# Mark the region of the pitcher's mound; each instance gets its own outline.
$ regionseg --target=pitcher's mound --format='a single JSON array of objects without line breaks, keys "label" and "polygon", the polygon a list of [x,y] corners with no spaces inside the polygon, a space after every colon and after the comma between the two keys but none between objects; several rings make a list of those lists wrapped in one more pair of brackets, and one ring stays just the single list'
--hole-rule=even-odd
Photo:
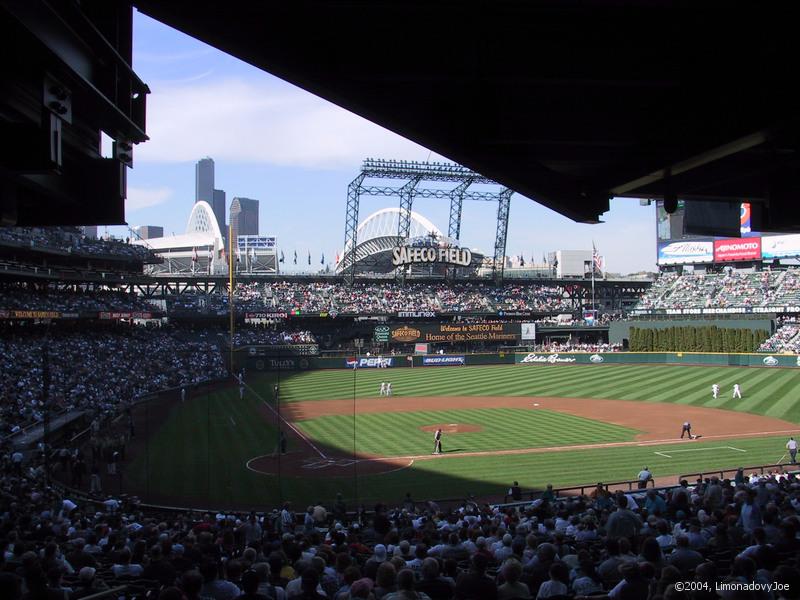
[{"label": "pitcher's mound", "polygon": [[458,423],[451,423],[447,424],[441,424],[429,425],[420,427],[421,431],[434,432],[441,428],[443,433],[455,433],[476,432],[484,430],[481,426],[472,424]]}]

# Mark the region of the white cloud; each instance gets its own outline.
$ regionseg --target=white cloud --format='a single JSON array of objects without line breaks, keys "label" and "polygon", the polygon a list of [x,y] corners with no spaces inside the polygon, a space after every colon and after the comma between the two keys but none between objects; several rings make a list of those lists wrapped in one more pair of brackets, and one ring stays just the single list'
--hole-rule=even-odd
[{"label": "white cloud", "polygon": [[178,162],[193,161],[202,156],[211,156],[219,160],[266,163],[281,166],[320,168],[352,167],[368,156],[426,160],[429,150],[328,102],[287,84],[267,80],[260,82],[231,79],[213,82],[155,83],[148,99],[148,116],[147,131],[152,139],[137,148],[137,160],[159,162]]},{"label": "white cloud", "polygon": [[133,187],[129,186],[127,192],[127,198],[125,204],[126,212],[131,212],[151,207],[162,204],[171,198],[173,191],[167,187],[149,188]]}]

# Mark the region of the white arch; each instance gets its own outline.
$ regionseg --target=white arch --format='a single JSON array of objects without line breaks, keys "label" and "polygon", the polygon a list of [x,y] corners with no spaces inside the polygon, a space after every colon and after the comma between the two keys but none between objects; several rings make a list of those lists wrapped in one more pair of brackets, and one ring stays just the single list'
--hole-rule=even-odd
[{"label": "white arch", "polygon": [[221,242],[223,237],[216,218],[210,205],[205,201],[198,201],[193,207],[188,220],[186,230],[186,234],[195,233],[211,233],[216,241]]},{"label": "white arch", "polygon": [[[391,207],[378,210],[370,215],[358,225],[356,235],[358,243],[364,242],[378,237],[393,236],[397,235],[401,208],[397,207]],[[411,221],[409,233],[409,237],[419,237],[428,235],[432,232],[441,237],[442,232],[428,219],[415,211],[411,211]]]}]

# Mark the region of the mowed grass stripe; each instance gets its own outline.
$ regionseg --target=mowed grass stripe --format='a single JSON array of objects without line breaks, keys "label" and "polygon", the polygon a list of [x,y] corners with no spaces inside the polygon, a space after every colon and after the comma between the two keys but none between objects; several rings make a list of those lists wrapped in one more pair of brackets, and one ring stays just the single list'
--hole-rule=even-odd
[{"label": "mowed grass stripe", "polygon": [[[397,396],[480,395],[591,397],[686,403],[732,409],[729,397],[733,382],[742,384],[747,404],[742,406],[755,414],[766,414],[800,420],[800,407],[791,393],[782,400],[771,395],[777,388],[788,389],[799,382],[798,371],[787,369],[645,365],[507,365],[509,366],[396,369],[357,372],[356,393],[361,397],[374,397],[382,379],[391,380]],[[352,397],[352,371],[323,371],[319,372],[295,374],[283,382],[281,389],[299,399],[295,387],[307,378],[306,384],[297,388],[308,399],[332,397],[329,390],[347,390],[346,396]],[[715,381],[722,386],[721,397],[714,401],[710,397],[710,387]]]},{"label": "mowed grass stripe", "polygon": [[[445,435],[445,442],[451,450],[468,451],[490,451],[514,448],[527,448],[587,443],[630,440],[637,432],[619,426],[547,410],[529,410],[500,408],[382,414],[368,413],[357,415],[355,434],[358,451],[370,454],[389,456],[417,455],[432,445],[432,433],[420,429],[424,426],[453,423],[483,426],[481,431]],[[352,417],[342,415],[330,415],[296,423],[303,432],[328,447],[351,451],[353,443]]]}]

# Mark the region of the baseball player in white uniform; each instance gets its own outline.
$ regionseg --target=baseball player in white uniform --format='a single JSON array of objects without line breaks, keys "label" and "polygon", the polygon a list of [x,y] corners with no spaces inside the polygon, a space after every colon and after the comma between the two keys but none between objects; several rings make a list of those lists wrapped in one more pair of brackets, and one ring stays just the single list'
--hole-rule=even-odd
[{"label": "baseball player in white uniform", "polygon": [[386,389],[386,396],[391,396],[392,394],[392,386],[391,382],[387,382]]},{"label": "baseball player in white uniform", "polygon": [[382,396],[386,395],[386,382],[381,382],[379,395]]},{"label": "baseball player in white uniform", "polygon": [[245,387],[243,383],[241,385],[240,383],[239,390],[240,400],[244,398],[245,391]]},{"label": "baseball player in white uniform", "polygon": [[719,390],[719,385],[715,383],[711,387],[712,392],[712,396],[714,399],[718,398]]},{"label": "baseball player in white uniform", "polygon": [[732,397],[741,399],[742,397],[740,388],[739,384],[734,384],[733,389],[733,393]]}]

